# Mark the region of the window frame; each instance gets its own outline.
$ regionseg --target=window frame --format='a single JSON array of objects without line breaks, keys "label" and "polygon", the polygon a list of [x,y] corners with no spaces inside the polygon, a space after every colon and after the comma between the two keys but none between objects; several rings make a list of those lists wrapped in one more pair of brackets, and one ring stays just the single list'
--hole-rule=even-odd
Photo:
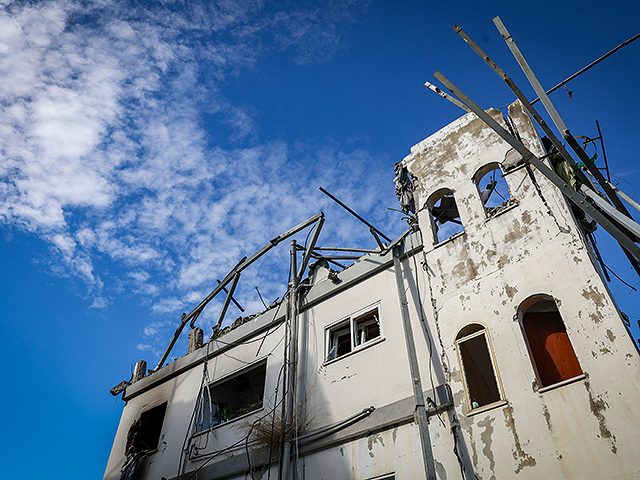
[{"label": "window frame", "polygon": [[[197,398],[195,428],[194,434],[197,435],[204,433],[222,426],[230,424],[249,415],[254,414],[264,409],[265,395],[267,383],[267,375],[268,371],[267,358],[265,357],[257,361],[242,367],[214,381],[204,385]],[[251,410],[244,412],[232,417],[225,421],[221,421],[212,425],[211,412],[211,407],[212,403],[218,403],[211,400],[213,390],[220,386],[254,370],[262,369],[264,367],[264,380],[263,380],[261,401],[259,406]],[[209,426],[205,425],[205,421],[208,416]],[[199,420],[202,420],[202,428],[198,429],[200,425]],[[208,405],[204,404],[205,401],[212,402]],[[209,408],[208,413],[204,413],[206,408]]]},{"label": "window frame", "polygon": [[[521,329],[537,385],[537,391],[541,393],[584,379],[586,376],[567,330],[565,322],[555,297],[547,294],[536,294],[529,297],[521,303],[518,309],[516,317]],[[555,306],[559,319],[563,326],[570,346],[581,373],[543,386],[543,380],[531,344],[524,322],[527,311],[536,304],[543,301],[553,302]]]},{"label": "window frame", "polygon": [[[165,401],[143,411],[142,411],[137,419],[133,422],[128,431],[125,446],[125,456],[132,455],[136,455],[145,452],[149,454],[157,452],[163,433],[163,429],[169,402]],[[139,449],[135,447],[141,444],[146,445],[149,449]],[[153,445],[147,445],[144,440],[148,440],[151,436]]]},{"label": "window frame", "polygon": [[[505,404],[506,400],[496,361],[492,344],[486,325],[479,322],[473,322],[464,325],[456,334],[454,342],[460,368],[468,415],[476,414],[501,405]],[[460,344],[480,336],[484,336],[487,350],[498,393],[498,397],[495,401],[473,408],[472,405],[470,388],[467,378],[467,371],[463,359]],[[460,336],[464,329],[474,325],[480,326],[480,328],[464,336]]]},{"label": "window frame", "polygon": [[[460,215],[460,210],[456,196],[456,192],[450,188],[444,187],[438,189],[429,196],[426,202],[427,209],[429,213],[429,217],[431,226],[433,241],[433,245],[437,246],[465,234],[465,227]],[[445,197],[451,197],[454,201],[460,222],[459,226],[461,230],[454,232],[445,238],[440,238],[438,233],[440,229],[436,223],[436,219],[434,218],[433,209],[437,203],[441,201]],[[447,222],[441,224],[442,227]],[[455,225],[455,222],[450,222]]]},{"label": "window frame", "polygon": [[[473,176],[473,180],[481,203],[487,219],[492,218],[514,207],[518,203],[514,197],[504,172],[503,165],[499,162],[491,162],[480,167]],[[509,198],[504,201],[502,205],[498,205],[493,207],[487,207],[483,201],[482,203],[482,192],[483,188],[480,184],[481,181],[486,175],[495,170],[499,170],[502,175],[502,179],[506,184],[509,194]]]},{"label": "window frame", "polygon": [[[324,362],[325,364],[334,362],[378,343],[384,340],[380,302],[377,302],[335,322],[325,327],[325,334]],[[368,317],[377,317],[378,335],[358,344],[357,337],[358,330],[357,326],[359,320],[368,320]],[[333,333],[342,332],[348,328],[350,343],[350,350],[340,355],[331,356],[334,348]],[[341,333],[341,337],[345,335]]]}]

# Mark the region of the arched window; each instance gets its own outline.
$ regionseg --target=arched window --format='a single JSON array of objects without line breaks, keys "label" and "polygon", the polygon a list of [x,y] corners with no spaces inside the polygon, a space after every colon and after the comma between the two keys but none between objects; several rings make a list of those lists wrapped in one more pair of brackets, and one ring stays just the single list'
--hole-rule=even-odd
[{"label": "arched window", "polygon": [[444,188],[437,191],[427,200],[427,205],[431,215],[432,227],[434,234],[434,242],[439,243],[456,234],[465,231],[460,218],[457,205],[452,190]]},{"label": "arched window", "polygon": [[498,378],[494,367],[493,358],[486,329],[483,325],[475,323],[466,326],[457,334],[455,342],[465,386],[469,410],[479,408],[496,402],[502,399]]},{"label": "arched window", "polygon": [[582,375],[582,371],[556,304],[552,297],[545,295],[537,295],[526,300],[520,307],[520,317],[530,353],[538,379],[539,387],[543,388]]},{"label": "arched window", "polygon": [[500,164],[495,162],[484,166],[477,171],[474,177],[474,181],[478,189],[487,216],[492,216],[514,203],[509,187],[504,177]]}]

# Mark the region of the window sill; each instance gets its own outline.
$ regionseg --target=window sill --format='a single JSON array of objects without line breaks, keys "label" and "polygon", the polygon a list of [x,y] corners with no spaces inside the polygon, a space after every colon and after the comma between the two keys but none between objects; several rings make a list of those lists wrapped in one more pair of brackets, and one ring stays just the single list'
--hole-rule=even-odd
[{"label": "window sill", "polygon": [[514,200],[511,204],[504,207],[496,207],[494,208],[499,209],[494,213],[491,212],[487,214],[487,218],[486,216],[485,222],[487,222],[494,218],[498,217],[511,210],[519,206],[518,202]]},{"label": "window sill", "polygon": [[433,249],[435,249],[456,239],[464,235],[465,235],[465,231],[463,231],[454,234],[447,238],[433,245]]},{"label": "window sill", "polygon": [[324,366],[332,364],[338,361],[351,356],[368,348],[378,344],[386,340],[384,337],[381,337],[370,341],[358,347],[352,351],[331,360],[327,360],[324,362]]},{"label": "window sill", "polygon": [[557,383],[544,387],[538,389],[538,393],[544,393],[548,391],[556,389],[572,383],[578,382],[585,379],[587,375],[583,374],[577,376]]},{"label": "window sill", "polygon": [[219,423],[207,429],[194,433],[193,436],[194,437],[211,432],[221,427],[233,424],[240,420],[244,419],[256,413],[260,412],[264,410],[264,406],[257,409],[246,413],[225,422]]},{"label": "window sill", "polygon": [[467,415],[468,417],[476,415],[497,408],[507,405],[509,403],[505,400],[499,400],[499,401],[480,407],[479,407],[468,412]]}]

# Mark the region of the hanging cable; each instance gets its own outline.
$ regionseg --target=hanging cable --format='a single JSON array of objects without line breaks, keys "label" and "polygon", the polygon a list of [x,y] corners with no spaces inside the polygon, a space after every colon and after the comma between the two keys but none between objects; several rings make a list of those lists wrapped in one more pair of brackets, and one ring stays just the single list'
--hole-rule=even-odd
[{"label": "hanging cable", "polygon": [[[419,308],[420,317],[426,331],[429,351],[429,378],[434,398],[436,395],[436,388],[433,379],[433,347],[431,335],[427,324],[423,307],[419,285],[419,279],[417,274],[414,277],[416,287],[417,297]],[[411,255],[414,265],[414,272],[418,272],[417,262],[415,258],[413,239],[410,235]],[[443,427],[446,427],[440,412],[436,409],[436,414]],[[434,399],[430,399],[434,407],[438,407]],[[410,273],[411,269],[409,269]]]}]

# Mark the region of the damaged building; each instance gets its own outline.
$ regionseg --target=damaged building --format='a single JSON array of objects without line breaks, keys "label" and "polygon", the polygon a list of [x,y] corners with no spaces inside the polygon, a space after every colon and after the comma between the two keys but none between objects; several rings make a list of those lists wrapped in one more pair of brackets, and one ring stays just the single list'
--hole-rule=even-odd
[{"label": "damaged building", "polygon": [[[483,110],[439,72],[434,75],[454,96],[428,83],[432,90],[469,112],[413,147],[410,154],[395,166],[395,190],[410,227],[394,241],[332,196],[369,228],[376,248],[322,247],[317,244],[325,216],[321,212],[273,239],[251,257],[242,259],[202,302],[183,318],[163,357],[152,371],[140,360],[131,378],[111,390],[126,402],[105,473],[104,479],[203,479],[354,480],[562,478],[634,479],[640,477],[637,445],[640,440],[640,353],[607,287],[607,273],[592,236],[598,227],[615,237],[640,275],[640,227],[564,124],[498,17],[493,19],[563,138],[557,138],[509,77],[457,26],[453,29],[506,82],[518,99],[504,115],[497,109]],[[304,247],[292,239],[287,295],[258,314],[242,317],[223,329],[224,319],[242,272],[276,245],[308,230]],[[225,293],[224,301],[210,340],[195,323],[209,301]],[[188,354],[164,365],[187,323],[190,327]],[[580,159],[580,166],[568,152],[569,146]]]},{"label": "damaged building", "polygon": [[[411,218],[409,230],[393,242],[371,227],[378,246],[370,251],[351,250],[353,265],[335,270],[335,259],[349,257],[343,251],[331,255],[315,244],[324,218],[321,213],[267,244],[260,254],[302,228],[314,228],[307,250],[292,242],[290,287],[287,298],[252,316],[240,319],[203,342],[203,332],[192,321],[187,355],[149,372],[140,361],[132,379],[120,386],[125,404],[104,479],[373,479],[639,478],[640,466],[636,450],[640,435],[640,355],[607,287],[584,225],[562,191],[473,112],[467,114],[413,147],[396,170],[396,186],[403,209]],[[548,155],[522,103],[515,102],[504,117],[497,109],[485,112],[539,159]],[[241,262],[220,285],[228,287],[221,322],[243,268],[257,256]],[[198,308],[182,318],[181,328],[200,314]]]}]

